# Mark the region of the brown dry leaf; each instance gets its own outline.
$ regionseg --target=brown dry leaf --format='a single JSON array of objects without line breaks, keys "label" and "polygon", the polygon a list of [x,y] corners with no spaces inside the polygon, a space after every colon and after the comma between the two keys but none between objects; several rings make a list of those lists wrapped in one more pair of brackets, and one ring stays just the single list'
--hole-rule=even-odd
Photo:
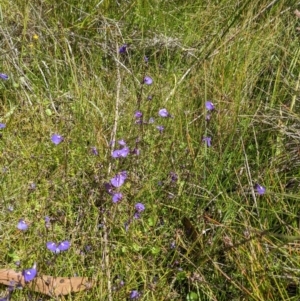
[{"label": "brown dry leaf", "polygon": [[294,12],[294,13],[296,16],[296,17],[300,18],[300,11],[296,9]]},{"label": "brown dry leaf", "polygon": [[16,272],[11,269],[0,269],[0,283],[9,286],[13,283],[19,284],[23,287],[27,287],[32,290],[38,292],[51,296],[55,296],[66,295],[77,292],[89,289],[95,285],[94,281],[86,277],[55,277],[44,275],[36,277],[33,281],[27,283],[26,284],[21,272]]}]

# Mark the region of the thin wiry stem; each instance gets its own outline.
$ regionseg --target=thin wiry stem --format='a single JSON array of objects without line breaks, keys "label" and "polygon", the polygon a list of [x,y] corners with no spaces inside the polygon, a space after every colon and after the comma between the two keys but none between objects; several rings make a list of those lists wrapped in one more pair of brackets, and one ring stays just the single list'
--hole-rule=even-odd
[{"label": "thin wiry stem", "polygon": [[[103,244],[104,246],[103,251],[103,255],[105,266],[106,275],[107,283],[108,297],[108,301],[113,301],[112,295],[111,276],[110,266],[109,241],[109,233],[107,225],[107,220],[104,214],[103,219]],[[116,100],[115,105],[114,122],[113,129],[111,135],[111,151],[113,151],[115,146],[116,135],[118,126],[119,114],[120,96],[121,84],[121,80],[119,60],[118,44],[116,42],[116,51],[117,55],[115,59],[116,63],[117,79]],[[110,174],[111,170],[111,162],[108,167],[108,174]]]}]

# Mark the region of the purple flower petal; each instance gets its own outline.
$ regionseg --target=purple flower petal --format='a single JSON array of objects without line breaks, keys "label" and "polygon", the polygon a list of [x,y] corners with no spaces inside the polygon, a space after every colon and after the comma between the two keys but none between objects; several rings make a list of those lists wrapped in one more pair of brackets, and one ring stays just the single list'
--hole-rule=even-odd
[{"label": "purple flower petal", "polygon": [[206,143],[207,147],[211,147],[211,137],[205,137],[201,140]]},{"label": "purple flower petal", "polygon": [[57,249],[57,247],[56,243],[52,242],[47,242],[46,245],[47,249],[55,253],[56,253]]},{"label": "purple flower petal", "polygon": [[134,151],[133,149],[132,154],[139,156],[140,154],[140,150],[138,148],[134,148]]},{"label": "purple flower petal", "polygon": [[66,240],[61,242],[60,242],[57,247],[60,251],[65,251],[69,249],[70,247],[70,242]]},{"label": "purple flower petal", "polygon": [[164,126],[160,125],[156,127],[157,129],[157,131],[158,129],[161,134],[164,130]]},{"label": "purple flower petal", "polygon": [[141,118],[143,115],[141,111],[136,111],[134,115],[136,119],[137,118]]},{"label": "purple flower petal", "polygon": [[119,49],[119,53],[122,54],[126,53],[127,51],[127,46],[129,45],[126,44],[122,45]]},{"label": "purple flower petal", "polygon": [[92,148],[91,146],[91,151],[93,155],[97,156],[98,154],[97,148],[93,146]]},{"label": "purple flower petal", "polygon": [[140,297],[140,293],[136,290],[132,290],[130,294],[130,299],[138,299]]},{"label": "purple flower petal", "polygon": [[113,193],[112,199],[113,203],[117,203],[122,200],[123,196],[122,193],[115,193],[114,195]]},{"label": "purple flower petal", "polygon": [[118,144],[122,146],[126,146],[126,141],[125,143],[124,139],[120,139],[122,140],[118,140]]},{"label": "purple flower petal", "polygon": [[261,195],[265,194],[266,188],[258,184],[256,184],[256,187],[255,187],[258,194]]},{"label": "purple flower petal", "polygon": [[69,249],[70,247],[70,242],[66,240],[67,241],[63,241],[57,244],[53,242],[47,242],[46,245],[47,249],[57,254],[61,252],[61,251],[65,251]]},{"label": "purple flower petal", "polygon": [[170,115],[168,111],[166,110],[168,109],[162,108],[164,109],[160,109],[158,114],[159,114],[160,117],[164,117],[165,118],[166,117],[170,117]]},{"label": "purple flower petal", "polygon": [[147,85],[151,85],[153,83],[153,79],[149,76],[145,76],[143,82],[144,83]]},{"label": "purple flower petal", "polygon": [[22,271],[22,275],[24,276],[25,282],[29,282],[33,280],[36,277],[37,273],[36,264],[34,264],[33,268],[29,269],[26,269]]},{"label": "purple flower petal", "polygon": [[112,156],[114,158],[122,158],[120,157],[124,158],[128,156],[126,155],[128,155],[130,151],[128,147],[124,147],[123,149],[113,151]]},{"label": "purple flower petal", "polygon": [[150,124],[154,123],[155,121],[156,120],[152,117],[151,116],[148,122]]},{"label": "purple flower petal", "polygon": [[178,178],[178,175],[174,172],[170,172],[171,181],[173,182],[177,182]]},{"label": "purple flower petal", "polygon": [[57,134],[53,134],[51,137],[51,141],[56,145],[60,144],[63,140],[64,139],[61,135]]},{"label": "purple flower petal", "polygon": [[206,101],[205,104],[206,109],[209,111],[211,111],[215,109],[215,108],[214,104],[210,101]]},{"label": "purple flower petal", "polygon": [[4,80],[8,80],[9,79],[8,75],[4,74],[5,73],[0,73],[0,78]]},{"label": "purple flower petal", "polygon": [[135,206],[136,211],[139,213],[143,212],[145,209],[145,208],[144,204],[140,203],[137,203]]},{"label": "purple flower petal", "polygon": [[6,126],[6,124],[2,123],[0,123],[0,129],[4,129]]},{"label": "purple flower petal", "polygon": [[28,226],[26,222],[22,219],[20,219],[17,225],[17,227],[19,230],[24,231],[28,229]]},{"label": "purple flower petal", "polygon": [[133,218],[136,219],[140,219],[140,213],[139,212],[135,212]]},{"label": "purple flower petal", "polygon": [[115,177],[110,180],[110,183],[115,187],[119,187],[123,185],[127,177],[127,172],[125,171],[118,173]]},{"label": "purple flower petal", "polygon": [[109,183],[106,182],[104,185],[106,192],[111,195],[113,194],[113,186]]}]

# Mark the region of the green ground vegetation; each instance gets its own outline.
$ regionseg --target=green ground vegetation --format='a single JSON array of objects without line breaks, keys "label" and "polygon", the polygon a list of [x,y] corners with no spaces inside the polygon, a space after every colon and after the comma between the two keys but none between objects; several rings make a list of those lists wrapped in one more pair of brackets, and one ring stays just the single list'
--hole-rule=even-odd
[{"label": "green ground vegetation", "polygon": [[[294,13],[300,4],[296,1],[244,0],[183,1],[179,0],[69,0],[2,0],[0,4],[0,72],[7,74],[10,79],[0,81],[0,122],[6,125],[0,132],[0,268],[26,269],[37,263],[39,274],[58,276],[84,276],[94,278],[97,284],[92,289],[61,298],[67,300],[129,300],[133,289],[138,291],[140,300],[299,300],[300,254],[299,156],[300,122],[299,88],[300,76],[299,20]],[[123,194],[122,200],[115,204],[104,186],[121,171],[127,171],[127,180],[118,190]],[[13,293],[10,300],[53,300],[25,288]],[[46,248],[47,241],[71,241],[70,250],[55,255]],[[121,147],[116,141],[125,140],[131,152],[126,158],[112,158],[112,151]],[[138,218],[134,218],[136,202],[144,204],[145,209]],[[58,145],[53,144],[50,136],[57,133],[65,139]],[[17,230],[17,224],[21,218],[30,226],[26,231]],[[164,107],[172,115],[164,119],[157,114]],[[256,183],[266,188],[265,195],[257,194]],[[216,106],[213,111],[206,110],[205,101],[210,101]],[[142,84],[145,76],[153,78],[153,85]],[[133,115],[139,110],[144,115],[139,120]],[[204,137],[211,137],[211,147],[203,141]],[[123,44],[129,45],[124,53],[118,53]],[[50,217],[50,224],[45,224],[45,216]],[[164,126],[164,131],[158,131],[157,126]],[[94,146],[99,154],[93,153]]]}]

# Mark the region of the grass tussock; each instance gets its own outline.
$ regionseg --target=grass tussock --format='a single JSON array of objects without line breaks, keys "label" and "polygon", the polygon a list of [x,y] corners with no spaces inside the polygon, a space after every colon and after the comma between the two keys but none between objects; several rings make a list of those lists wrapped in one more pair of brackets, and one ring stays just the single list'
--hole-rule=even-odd
[{"label": "grass tussock", "polygon": [[[298,8],[296,1],[156,1],[91,1],[75,0],[69,1],[5,0],[0,3],[0,73],[4,74],[0,80],[0,233],[0,267],[21,270],[31,268],[36,261],[39,275],[92,277],[97,284],[89,290],[61,298],[67,300],[182,300],[299,300],[299,163],[299,30],[299,19],[293,12]],[[25,288],[9,293],[12,300],[51,300]],[[55,254],[46,248],[47,241],[60,242],[67,240],[72,244],[68,250]],[[20,218],[28,225],[27,231],[17,230]],[[63,137],[60,143],[53,143],[54,133]],[[146,85],[144,76],[150,76],[154,83]],[[207,109],[207,101],[213,102],[214,110]],[[121,158],[114,158],[114,151],[119,149]],[[167,109],[166,117],[162,116],[161,109]],[[116,193],[123,195],[113,202]],[[9,294],[3,285],[2,295]],[[119,50],[126,43],[126,51]]]}]

